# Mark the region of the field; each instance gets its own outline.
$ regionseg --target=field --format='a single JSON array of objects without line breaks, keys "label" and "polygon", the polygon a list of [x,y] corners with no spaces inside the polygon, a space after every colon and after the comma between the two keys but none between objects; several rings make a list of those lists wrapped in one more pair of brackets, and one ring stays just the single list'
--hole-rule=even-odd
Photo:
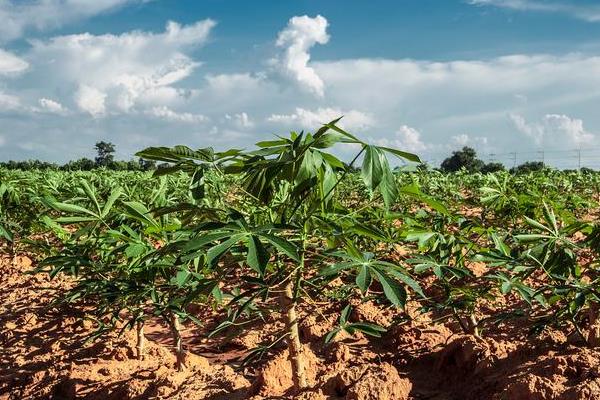
[{"label": "field", "polygon": [[[447,174],[423,169],[394,171],[390,166],[391,156],[415,162],[416,156],[392,149],[366,144],[331,123],[313,135],[296,135],[258,144],[257,150],[216,153],[210,149],[151,148],[138,153],[143,158],[169,164],[154,172],[27,172],[0,170],[0,399],[47,398],[122,399],[126,398],[227,399],[297,398],[307,399],[600,399],[600,299],[597,255],[600,248],[600,172],[546,170],[514,176],[506,172],[487,174],[462,172]],[[357,153],[349,166],[327,151],[332,145],[347,145]]]}]

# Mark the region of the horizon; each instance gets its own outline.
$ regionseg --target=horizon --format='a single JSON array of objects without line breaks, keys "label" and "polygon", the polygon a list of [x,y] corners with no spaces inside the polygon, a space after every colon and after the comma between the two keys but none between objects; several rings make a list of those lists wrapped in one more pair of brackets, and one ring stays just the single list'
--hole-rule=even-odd
[{"label": "horizon", "polygon": [[269,4],[232,1],[103,0],[92,2],[54,0],[21,4],[14,1],[0,2],[0,15],[5,23],[0,29],[0,161],[36,159],[59,163],[93,156],[93,143],[104,139],[117,145],[116,159],[133,159],[135,152],[149,146],[186,145],[192,147],[250,147],[254,142],[293,130],[315,131],[320,124],[343,115],[342,126],[377,144],[388,145],[417,154],[434,165],[463,146],[474,147],[484,161],[500,161],[510,168],[513,162],[542,160],[561,169],[579,165],[600,168],[600,117],[595,109],[600,91],[600,6],[591,1],[495,0],[458,0],[437,4],[432,1],[329,2],[301,1]]}]

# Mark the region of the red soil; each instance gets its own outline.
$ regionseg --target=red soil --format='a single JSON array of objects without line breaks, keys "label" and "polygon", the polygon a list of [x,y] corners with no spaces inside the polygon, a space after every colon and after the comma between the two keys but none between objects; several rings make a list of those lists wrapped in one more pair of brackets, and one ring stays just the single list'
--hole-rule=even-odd
[{"label": "red soil", "polygon": [[[145,360],[135,359],[135,333],[129,332],[86,344],[86,335],[94,330],[77,310],[47,308],[52,290],[62,290],[70,284],[65,278],[57,278],[50,282],[46,276],[23,274],[32,268],[31,258],[20,256],[14,262],[6,257],[0,259],[0,399],[136,399],[159,398],[186,399],[263,399],[267,398],[330,399],[424,399],[439,400],[600,399],[600,352],[574,345],[560,332],[548,332],[537,338],[525,338],[526,329],[517,323],[485,331],[482,339],[460,334],[454,324],[433,323],[428,315],[421,315],[409,322],[392,328],[380,340],[340,334],[332,344],[325,345],[323,338],[333,327],[337,317],[329,307],[304,304],[301,308],[303,317],[300,325],[311,390],[294,396],[290,391],[292,382],[284,343],[250,368],[235,370],[231,368],[256,345],[274,339],[280,323],[276,315],[267,323],[229,342],[219,339],[207,339],[205,330],[188,324],[183,335],[187,350],[186,369],[180,372],[175,371],[175,360],[168,329],[155,321],[145,330],[148,340]],[[398,314],[371,303],[356,304],[351,319],[388,325]],[[199,307],[198,314],[201,320],[213,321],[216,316]],[[412,316],[417,307],[408,307]]]}]

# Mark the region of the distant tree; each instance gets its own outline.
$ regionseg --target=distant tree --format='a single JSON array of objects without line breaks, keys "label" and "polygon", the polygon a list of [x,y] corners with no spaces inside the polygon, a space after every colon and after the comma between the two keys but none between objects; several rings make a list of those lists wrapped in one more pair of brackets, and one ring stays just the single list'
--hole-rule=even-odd
[{"label": "distant tree", "polygon": [[449,157],[444,160],[441,165],[441,169],[446,172],[454,172],[458,171],[463,168],[471,172],[477,172],[481,170],[484,166],[484,162],[478,159],[477,156],[476,151],[472,148],[465,146],[462,150],[456,151]]},{"label": "distant tree", "polygon": [[113,143],[101,141],[96,143],[95,148],[97,152],[97,157],[95,158],[95,162],[97,166],[102,167],[102,166],[107,167],[111,165],[114,161],[114,157],[115,147]]},{"label": "distant tree", "polygon": [[12,160],[0,163],[0,167],[8,169],[19,170],[40,170],[57,169],[59,168],[57,164],[51,163],[44,161],[39,160],[35,160],[17,161]]},{"label": "distant tree", "polygon": [[78,160],[71,161],[61,167],[61,169],[71,171],[89,171],[97,167],[96,163],[92,160],[87,158],[82,158]]},{"label": "distant tree", "polygon": [[516,167],[512,168],[511,168],[510,172],[514,174],[520,174],[527,173],[535,171],[540,171],[546,168],[546,166],[544,162],[538,161],[530,161],[522,164]]},{"label": "distant tree", "polygon": [[145,160],[141,158],[138,159],[139,168],[140,170],[145,171],[152,170],[156,169],[156,162],[151,160]]},{"label": "distant tree", "polygon": [[481,169],[481,173],[491,173],[505,170],[504,164],[497,162],[486,163]]},{"label": "distant tree", "polygon": [[593,174],[594,172],[594,170],[590,168],[586,167],[581,167],[579,171],[583,174]]}]

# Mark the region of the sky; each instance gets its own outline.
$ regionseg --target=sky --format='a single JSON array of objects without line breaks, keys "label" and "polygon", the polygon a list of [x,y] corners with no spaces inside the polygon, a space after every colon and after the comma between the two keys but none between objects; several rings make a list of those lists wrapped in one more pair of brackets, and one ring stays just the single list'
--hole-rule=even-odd
[{"label": "sky", "polygon": [[292,131],[315,131],[321,124],[343,115],[341,126],[367,141],[412,152],[435,164],[461,146],[473,146],[484,159],[512,164],[519,160],[540,159],[557,166],[586,165],[600,167],[600,3],[596,0],[254,0],[0,0],[0,161],[34,159],[61,162],[94,155],[93,145],[102,139],[116,144],[118,159],[128,159],[145,147],[185,144],[191,147],[248,148],[255,142]]}]

